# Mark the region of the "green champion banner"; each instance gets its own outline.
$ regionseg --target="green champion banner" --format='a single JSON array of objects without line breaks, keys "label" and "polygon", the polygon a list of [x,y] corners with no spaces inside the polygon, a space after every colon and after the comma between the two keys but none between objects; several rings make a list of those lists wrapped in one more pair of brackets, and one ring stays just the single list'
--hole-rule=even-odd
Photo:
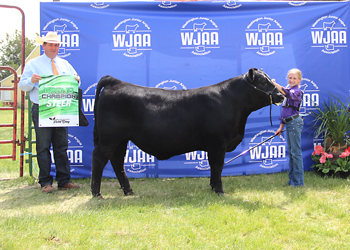
[{"label": "green champion banner", "polygon": [[60,75],[56,76],[40,76],[43,78],[39,82],[39,127],[66,127],[79,126],[79,112],[78,83],[74,76]]}]

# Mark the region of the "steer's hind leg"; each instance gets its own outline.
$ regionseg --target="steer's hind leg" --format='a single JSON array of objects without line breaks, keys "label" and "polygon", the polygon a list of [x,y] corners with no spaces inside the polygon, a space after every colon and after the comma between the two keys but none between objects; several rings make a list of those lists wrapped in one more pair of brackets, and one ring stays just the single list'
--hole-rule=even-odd
[{"label": "steer's hind leg", "polygon": [[114,152],[110,160],[114,170],[122,189],[123,190],[125,195],[132,195],[134,194],[130,186],[130,184],[124,168],[124,159],[127,147],[127,141],[125,142],[120,143]]},{"label": "steer's hind leg", "polygon": [[209,151],[208,154],[208,158],[211,170],[210,183],[211,186],[213,191],[214,191],[219,195],[224,195],[224,191],[223,190],[221,176],[223,168],[225,153],[225,151]]},{"label": "steer's hind leg", "polygon": [[96,197],[102,197],[100,191],[101,185],[101,181],[104,168],[108,161],[108,155],[106,151],[106,148],[102,148],[101,146],[97,145],[93,151],[92,161],[92,165],[91,186],[91,191],[93,196]]}]

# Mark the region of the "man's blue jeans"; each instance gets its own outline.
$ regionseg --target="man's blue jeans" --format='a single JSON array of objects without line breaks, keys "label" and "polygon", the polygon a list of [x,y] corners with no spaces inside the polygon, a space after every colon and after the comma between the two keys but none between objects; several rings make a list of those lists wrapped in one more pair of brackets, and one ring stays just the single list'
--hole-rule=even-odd
[{"label": "man's blue jeans", "polygon": [[289,180],[287,184],[293,186],[304,186],[304,174],[303,159],[301,145],[301,135],[304,123],[302,118],[299,117],[286,123],[287,142],[288,146],[289,160]]},{"label": "man's blue jeans", "polygon": [[54,159],[56,167],[56,179],[58,183],[58,187],[62,187],[70,182],[70,166],[69,161],[67,156],[68,142],[68,127],[39,127],[38,121],[39,107],[37,104],[33,104],[32,109],[32,119],[34,124],[36,135],[36,141],[37,159],[40,171],[39,174],[39,182],[42,187],[48,185],[52,185],[53,181],[53,177],[50,175],[51,165],[51,156],[50,149],[52,143]]}]

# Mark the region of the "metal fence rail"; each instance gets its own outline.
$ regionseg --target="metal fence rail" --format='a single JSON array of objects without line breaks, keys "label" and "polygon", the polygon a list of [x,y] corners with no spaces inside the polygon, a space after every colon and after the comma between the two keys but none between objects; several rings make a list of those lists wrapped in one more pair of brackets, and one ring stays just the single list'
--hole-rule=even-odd
[{"label": "metal fence rail", "polygon": [[[11,158],[14,162],[16,159],[16,145],[20,146],[20,177],[23,177],[23,161],[24,157],[23,155],[25,143],[26,139],[24,135],[24,110],[25,94],[23,91],[21,94],[20,107],[21,105],[21,115],[20,136],[20,140],[17,140],[17,110],[18,84],[19,80],[16,72],[13,68],[6,66],[0,66],[0,70],[10,70],[14,74],[13,87],[0,87],[0,90],[7,90],[14,91],[14,99],[13,104],[9,107],[0,107],[0,111],[3,110],[13,110],[14,114],[13,115],[13,124],[1,124],[0,127],[13,127],[13,133],[12,140],[4,140],[0,142],[2,144],[12,143],[12,155],[8,155],[0,156],[0,159],[4,159]],[[0,5],[0,8],[7,8],[16,9],[21,12],[22,18],[21,56],[22,73],[25,66],[25,17],[24,13],[22,9],[16,6],[6,5]]]},{"label": "metal fence rail", "polygon": [[11,70],[14,75],[14,81],[13,79],[14,86],[12,87],[0,87],[0,91],[6,90],[9,91],[14,91],[14,105],[10,107],[0,107],[0,111],[5,110],[12,110],[13,112],[13,122],[9,124],[0,124],[0,128],[5,128],[12,127],[13,131],[12,140],[0,140],[0,144],[12,144],[12,155],[0,155],[0,159],[12,159],[14,162],[16,159],[16,145],[18,141],[16,140],[17,138],[17,98],[18,80],[16,71],[12,68],[7,66],[0,66],[0,70]]}]

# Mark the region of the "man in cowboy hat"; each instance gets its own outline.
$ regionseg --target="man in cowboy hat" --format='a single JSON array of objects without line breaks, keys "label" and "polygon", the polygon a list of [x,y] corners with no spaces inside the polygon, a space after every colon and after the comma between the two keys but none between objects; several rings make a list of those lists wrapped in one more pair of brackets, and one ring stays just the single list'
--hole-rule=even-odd
[{"label": "man in cowboy hat", "polygon": [[53,178],[50,174],[51,166],[51,156],[50,149],[52,143],[56,169],[56,178],[59,189],[66,189],[79,188],[79,185],[75,184],[70,181],[70,164],[67,156],[68,140],[68,127],[39,127],[38,121],[39,107],[39,80],[41,80],[41,76],[48,75],[74,75],[80,85],[80,78],[69,62],[57,56],[61,42],[56,32],[49,32],[43,37],[37,37],[36,42],[42,45],[44,52],[41,56],[30,60],[26,65],[20,80],[19,86],[22,91],[29,91],[30,99],[32,102],[32,121],[33,119],[36,135],[36,141],[37,159],[40,171],[39,174],[39,182],[43,192],[48,193],[53,192]]}]

